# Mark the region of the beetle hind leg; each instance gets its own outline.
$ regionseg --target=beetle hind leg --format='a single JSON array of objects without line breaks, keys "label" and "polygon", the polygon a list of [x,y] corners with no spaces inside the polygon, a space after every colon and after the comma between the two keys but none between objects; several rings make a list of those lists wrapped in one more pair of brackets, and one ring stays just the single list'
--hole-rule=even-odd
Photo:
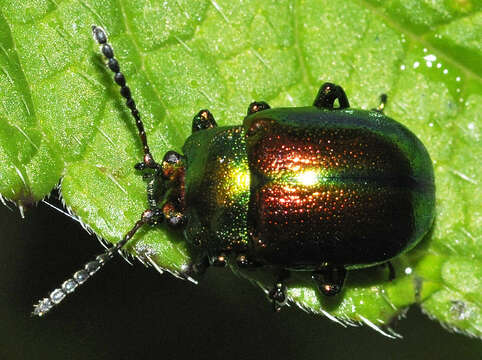
[{"label": "beetle hind leg", "polygon": [[324,83],[321,87],[314,101],[313,106],[323,109],[334,110],[334,106],[335,100],[338,100],[339,107],[335,109],[344,109],[350,107],[348,99],[345,92],[342,87],[332,83]]},{"label": "beetle hind leg", "polygon": [[381,94],[380,97],[380,101],[379,105],[375,108],[371,109],[374,111],[378,112],[382,114],[384,113],[384,111],[387,101],[387,95],[385,94]]},{"label": "beetle hind leg", "polygon": [[321,293],[327,296],[333,296],[337,294],[342,290],[343,286],[346,276],[347,271],[343,266],[323,265],[320,269],[313,272],[312,277]]},{"label": "beetle hind leg", "polygon": [[386,265],[388,269],[389,274],[388,279],[389,281],[393,281],[396,277],[396,274],[395,269],[393,265],[389,260],[387,263],[386,261]]},{"label": "beetle hind leg", "polygon": [[274,311],[279,312],[283,306],[286,302],[286,288],[285,281],[290,275],[289,271],[285,269],[282,269],[278,276],[278,278],[273,288],[269,291],[268,296],[272,302]]}]

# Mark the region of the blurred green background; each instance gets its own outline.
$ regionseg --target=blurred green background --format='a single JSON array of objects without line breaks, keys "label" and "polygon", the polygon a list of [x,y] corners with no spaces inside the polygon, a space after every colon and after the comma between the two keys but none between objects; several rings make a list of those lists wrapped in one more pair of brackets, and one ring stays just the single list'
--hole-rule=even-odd
[{"label": "blurred green background", "polygon": [[132,267],[120,258],[115,260],[47,317],[40,319],[31,317],[32,304],[39,298],[44,296],[103,248],[94,237],[89,235],[74,221],[42,204],[37,208],[30,209],[23,221],[16,210],[12,211],[0,205],[0,225],[2,229],[0,245],[0,359],[253,359],[257,358],[276,359],[467,359],[481,359],[482,345],[480,341],[446,331],[436,322],[430,320],[415,307],[392,327],[404,337],[400,340],[388,339],[366,327],[344,328],[324,318],[307,314],[295,308],[286,308],[279,314],[274,313],[261,290],[225,269],[209,269],[198,286],[176,279],[169,274],[159,275],[154,269],[146,269],[136,261]]}]

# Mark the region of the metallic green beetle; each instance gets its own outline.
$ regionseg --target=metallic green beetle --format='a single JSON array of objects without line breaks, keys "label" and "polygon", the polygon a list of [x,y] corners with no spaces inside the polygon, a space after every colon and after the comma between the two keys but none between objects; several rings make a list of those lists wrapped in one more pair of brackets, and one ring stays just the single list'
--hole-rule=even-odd
[{"label": "metallic green beetle", "polygon": [[427,234],[434,220],[435,189],[432,162],[426,149],[417,137],[404,126],[384,115],[385,95],[378,109],[368,111],[351,109],[343,88],[329,82],[322,86],[312,107],[271,109],[265,102],[252,102],[242,125],[218,127],[209,110],[202,110],[194,117],[191,136],[185,142],[182,155],[172,151],[166,153],[161,163],[157,163],[152,156],[138,111],[103,30],[93,26],[94,37],[99,44],[129,109],[135,119],[144,150],[144,161],[134,166],[148,177],[147,195],[149,207],[122,240],[87,265],[35,306],[34,314],[43,315],[95,272],[132,238],[135,232],[145,224],[155,225],[165,221],[169,226],[183,229],[186,240],[192,249],[193,263],[187,272],[201,273],[209,265],[224,266],[230,261],[242,268],[269,267],[278,273],[278,278],[268,295],[278,311],[286,299],[284,282],[290,271],[310,271],[320,291],[326,295],[336,295],[342,288],[347,270],[379,265],[412,248]]}]

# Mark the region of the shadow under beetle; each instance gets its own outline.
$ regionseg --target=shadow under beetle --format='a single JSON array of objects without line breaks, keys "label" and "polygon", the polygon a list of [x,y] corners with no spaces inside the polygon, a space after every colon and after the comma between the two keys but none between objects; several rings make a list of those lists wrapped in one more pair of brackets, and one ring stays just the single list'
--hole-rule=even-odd
[{"label": "shadow under beetle", "polygon": [[103,29],[93,26],[92,30],[123,97],[135,120],[144,151],[143,160],[134,167],[146,173],[148,207],[123,239],[90,262],[35,306],[33,314],[42,316],[96,272],[125,245],[142,226],[166,222],[168,226],[183,229],[185,239],[195,250],[191,272],[200,273],[209,265],[222,266],[234,262],[241,268],[269,267],[278,273],[278,279],[268,294],[277,311],[286,300],[284,281],[291,271],[309,271],[322,294],[335,295],[341,291],[348,270],[383,264],[416,245],[430,229],[434,218],[435,189],[432,162],[426,149],[416,136],[405,127],[382,113],[387,98],[383,94],[380,106],[370,111],[352,109],[343,88],[331,83],[324,83],[311,107],[271,108],[266,102],[252,102],[242,125],[218,127],[209,110],[201,110],[193,119],[192,134],[185,142],[182,155],[173,151],[167,152],[160,163],[156,162],[149,148],[144,127],[128,86]]}]

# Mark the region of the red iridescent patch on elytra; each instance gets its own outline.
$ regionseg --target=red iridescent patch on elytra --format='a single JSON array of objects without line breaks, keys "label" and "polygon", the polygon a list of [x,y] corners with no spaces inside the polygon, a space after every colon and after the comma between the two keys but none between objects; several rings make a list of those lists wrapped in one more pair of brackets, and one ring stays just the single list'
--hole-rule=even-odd
[{"label": "red iridescent patch on elytra", "polygon": [[[253,232],[259,240],[255,245],[259,251],[271,252],[281,248],[286,249],[286,254],[278,258],[295,263],[309,263],[314,260],[319,261],[325,258],[349,263],[355,259],[360,264],[370,260],[373,253],[379,254],[378,250],[387,248],[399,251],[406,237],[411,234],[412,208],[408,189],[397,187],[381,187],[374,184],[367,185],[362,182],[349,183],[336,181],[329,183],[308,186],[291,182],[285,184],[270,181],[258,188],[251,204],[252,213],[251,220]],[[346,251],[339,251],[342,247]]]},{"label": "red iridescent patch on elytra", "polygon": [[370,173],[371,175],[384,173],[392,175],[399,173],[401,168],[400,163],[406,162],[393,144],[387,144],[386,140],[368,132],[363,133],[358,129],[302,129],[286,128],[275,125],[258,137],[258,141],[251,149],[251,159],[256,159],[256,163],[250,162],[259,172],[269,176],[277,176],[287,172],[291,173],[315,169],[331,175],[348,176],[349,173],[356,173],[357,175]]},{"label": "red iridescent patch on elytra", "polygon": [[[261,214],[261,218],[266,219],[267,224],[278,225],[286,225],[296,223],[303,224],[313,217],[321,221],[339,222],[340,216],[342,212],[350,211],[352,217],[361,217],[360,200],[360,195],[355,189],[351,188],[341,189],[337,186],[319,186],[313,187],[293,184],[285,185],[273,183],[268,183],[261,189],[258,201],[258,208]],[[377,199],[367,198],[371,201]]]},{"label": "red iridescent patch on elytra", "polygon": [[413,230],[413,213],[409,185],[410,168],[406,159],[396,146],[374,133],[363,129],[345,128],[297,128],[264,121],[248,139],[248,159],[251,172],[251,196],[249,210],[249,227],[253,237],[253,245],[259,257],[274,262],[289,264],[294,267],[320,264],[324,259],[341,264],[369,264],[381,258],[386,260],[402,250]]}]

